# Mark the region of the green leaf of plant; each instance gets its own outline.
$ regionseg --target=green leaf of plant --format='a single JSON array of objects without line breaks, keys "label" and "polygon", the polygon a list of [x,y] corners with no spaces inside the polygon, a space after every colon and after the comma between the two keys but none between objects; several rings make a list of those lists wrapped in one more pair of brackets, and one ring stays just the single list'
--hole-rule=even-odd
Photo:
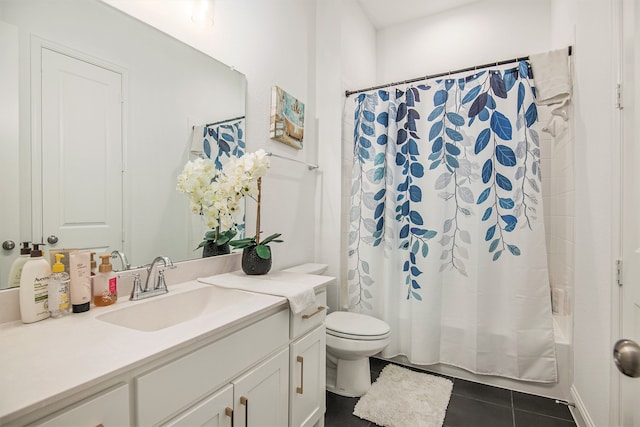
[{"label": "green leaf of plant", "polygon": [[265,259],[269,259],[271,255],[270,249],[269,247],[262,244],[256,246],[256,252],[260,258]]}]

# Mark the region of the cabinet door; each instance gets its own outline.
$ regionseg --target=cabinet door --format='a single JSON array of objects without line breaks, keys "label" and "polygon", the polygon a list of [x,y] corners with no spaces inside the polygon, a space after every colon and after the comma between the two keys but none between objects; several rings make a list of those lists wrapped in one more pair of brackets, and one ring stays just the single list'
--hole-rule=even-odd
[{"label": "cabinet door", "polygon": [[288,406],[289,362],[288,348],[286,348],[233,382],[234,386],[234,403],[235,427],[280,427],[288,425]]},{"label": "cabinet door", "polygon": [[326,354],[326,343],[325,326],[323,324],[290,345],[290,410],[289,427],[305,427],[314,425],[317,421],[323,418],[325,412]]},{"label": "cabinet door", "polygon": [[129,403],[129,392],[128,385],[123,384],[111,390],[97,395],[85,400],[70,408],[64,410],[42,421],[34,423],[33,426],[43,427],[84,426],[125,426],[130,424]]},{"label": "cabinet door", "polygon": [[182,426],[186,427],[193,426],[220,427],[233,427],[233,385],[227,385],[223,389],[199,403],[164,425],[174,427]]}]

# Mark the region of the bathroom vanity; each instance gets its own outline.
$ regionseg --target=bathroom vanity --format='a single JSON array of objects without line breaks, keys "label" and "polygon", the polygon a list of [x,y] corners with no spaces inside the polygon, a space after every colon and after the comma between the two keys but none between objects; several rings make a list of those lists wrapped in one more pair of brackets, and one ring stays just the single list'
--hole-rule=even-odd
[{"label": "bathroom vanity", "polygon": [[299,314],[292,313],[285,298],[216,287],[195,281],[169,286],[170,293],[143,301],[131,302],[124,297],[111,307],[93,309],[88,312],[26,325],[18,321],[0,325],[0,341],[4,350],[0,353],[0,425],[60,426],[65,425],[110,426],[185,425],[254,426],[324,426],[325,398],[325,343],[326,285],[334,278],[291,274],[290,280],[304,280],[305,276],[314,281],[316,304]]}]

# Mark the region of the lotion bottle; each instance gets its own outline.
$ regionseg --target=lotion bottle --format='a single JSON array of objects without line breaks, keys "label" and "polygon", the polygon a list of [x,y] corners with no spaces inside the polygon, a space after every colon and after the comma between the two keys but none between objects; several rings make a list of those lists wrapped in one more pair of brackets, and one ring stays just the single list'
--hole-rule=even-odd
[{"label": "lotion bottle", "polygon": [[90,269],[90,255],[89,251],[74,251],[69,253],[70,263],[70,267],[69,272],[71,280],[70,288],[72,309],[72,313],[82,313],[90,310],[90,304],[92,297]]},{"label": "lotion bottle", "polygon": [[[16,258],[13,262],[11,266],[7,284],[8,288],[18,287],[20,284],[20,280],[23,267],[25,263],[29,260],[31,251],[30,242],[22,242],[23,247],[20,250],[20,256]],[[0,284],[0,290],[2,287]]]},{"label": "lotion bottle", "polygon": [[96,306],[107,306],[117,302],[117,275],[112,270],[112,266],[109,261],[112,255],[107,254],[103,255],[99,255],[102,261],[98,268],[98,273],[93,278],[93,301]]},{"label": "lotion bottle", "polygon": [[35,243],[31,251],[29,260],[24,265],[21,276],[19,295],[21,319],[25,323],[32,323],[46,318],[50,316],[48,305],[48,284],[51,273],[51,269],[40,248],[43,244]]},{"label": "lotion bottle", "polygon": [[64,271],[64,266],[61,260],[64,256],[62,253],[55,254],[56,261],[52,268],[52,274],[49,281],[48,288],[48,298],[49,310],[52,318],[58,318],[70,313],[71,306],[70,299],[70,277],[68,273]]}]

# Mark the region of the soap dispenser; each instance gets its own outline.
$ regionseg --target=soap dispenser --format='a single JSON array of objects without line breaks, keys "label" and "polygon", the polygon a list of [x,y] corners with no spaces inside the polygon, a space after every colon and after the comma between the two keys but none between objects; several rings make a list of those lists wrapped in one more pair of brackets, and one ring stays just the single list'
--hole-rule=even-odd
[{"label": "soap dispenser", "polygon": [[[20,284],[20,279],[23,267],[25,263],[29,260],[31,251],[30,242],[22,242],[23,247],[20,250],[20,256],[15,259],[11,265],[7,283],[8,288],[18,287]],[[0,289],[2,288],[0,284]]]},{"label": "soap dispenser", "polygon": [[34,243],[33,248],[30,253],[30,257],[24,265],[21,276],[19,295],[21,319],[25,323],[32,323],[46,318],[50,316],[48,308],[48,284],[51,273],[51,269],[49,263],[44,257],[41,249],[42,243]]},{"label": "soap dispenser", "polygon": [[112,256],[108,254],[100,255],[102,261],[98,268],[98,273],[93,278],[93,301],[96,306],[107,306],[116,302],[117,298],[117,275],[112,270],[112,266],[109,261]]},{"label": "soap dispenser", "polygon": [[61,260],[65,256],[59,252],[55,254],[56,261],[52,267],[52,274],[49,281],[48,288],[48,298],[49,310],[52,318],[58,318],[70,313],[71,309],[70,296],[70,278],[69,273],[65,272],[64,265]]}]

